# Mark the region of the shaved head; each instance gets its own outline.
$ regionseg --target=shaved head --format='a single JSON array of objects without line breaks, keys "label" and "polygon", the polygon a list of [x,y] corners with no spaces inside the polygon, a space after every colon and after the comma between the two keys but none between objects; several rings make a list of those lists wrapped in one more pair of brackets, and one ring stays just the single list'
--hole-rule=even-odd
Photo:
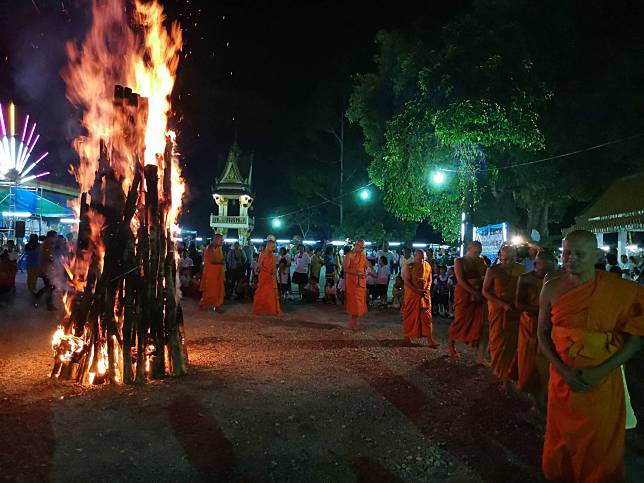
[{"label": "shaved head", "polygon": [[546,273],[550,272],[554,269],[555,265],[554,255],[549,251],[540,250],[537,254],[535,258],[534,265],[534,270],[538,276],[542,277],[546,275]]},{"label": "shaved head", "polygon": [[597,241],[595,235],[589,231],[577,230],[568,234],[563,241],[563,247],[562,258],[564,267],[567,272],[573,275],[587,278],[594,274],[594,266],[596,262],[598,254]]},{"label": "shaved head", "polygon": [[515,263],[516,259],[516,250],[513,246],[509,245],[504,245],[500,250],[499,261],[500,259],[501,264],[506,266]]}]

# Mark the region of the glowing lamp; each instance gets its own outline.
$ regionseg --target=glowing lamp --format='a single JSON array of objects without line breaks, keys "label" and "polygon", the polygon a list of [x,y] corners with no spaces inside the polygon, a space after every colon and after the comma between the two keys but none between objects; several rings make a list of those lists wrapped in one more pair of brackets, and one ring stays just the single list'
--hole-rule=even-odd
[{"label": "glowing lamp", "polygon": [[274,218],[272,221],[272,227],[275,228],[279,228],[282,226],[282,222],[281,219],[277,218]]},{"label": "glowing lamp", "polygon": [[370,198],[370,191],[366,189],[362,189],[364,190],[361,190],[359,195],[361,199],[366,201],[367,200]]},{"label": "glowing lamp", "polygon": [[524,239],[520,236],[516,235],[517,236],[513,236],[511,240],[513,245],[520,245],[524,243]]},{"label": "glowing lamp", "polygon": [[432,175],[432,179],[433,183],[440,186],[441,185],[445,182],[445,174],[441,171],[437,171]]}]

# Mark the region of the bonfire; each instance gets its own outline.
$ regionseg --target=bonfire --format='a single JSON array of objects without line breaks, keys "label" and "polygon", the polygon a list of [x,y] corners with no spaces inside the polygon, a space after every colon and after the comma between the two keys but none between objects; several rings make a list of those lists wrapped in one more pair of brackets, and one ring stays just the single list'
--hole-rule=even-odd
[{"label": "bonfire", "polygon": [[151,378],[185,374],[187,361],[182,326],[182,314],[176,290],[176,259],[173,238],[184,189],[179,166],[175,135],[167,128],[172,114],[170,100],[182,45],[181,30],[175,22],[167,26],[162,6],[157,1],[128,3],[123,0],[95,0],[92,7],[93,23],[82,45],[67,44],[68,65],[62,72],[69,100],[81,110],[84,133],[73,142],[81,161],[71,168],[80,186],[81,196],[75,205],[79,218],[78,242],[73,257],[65,268],[71,289],[64,297],[65,315],[54,335],[51,345],[56,357],[51,377],[74,380],[86,384],[144,382]]}]

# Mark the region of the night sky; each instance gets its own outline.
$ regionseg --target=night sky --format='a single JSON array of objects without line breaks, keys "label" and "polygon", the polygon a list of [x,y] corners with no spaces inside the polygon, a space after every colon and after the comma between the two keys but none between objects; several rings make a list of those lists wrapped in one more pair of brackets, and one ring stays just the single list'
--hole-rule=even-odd
[{"label": "night sky", "polygon": [[[210,197],[211,186],[223,167],[223,160],[236,134],[243,154],[254,153],[254,186],[256,197],[257,232],[263,234],[268,230],[267,217],[276,215],[275,206],[288,208],[289,202],[284,180],[290,173],[306,171],[312,148],[306,139],[311,109],[318,84],[371,69],[374,51],[374,37],[378,30],[406,26],[414,19],[418,3],[394,4],[390,2],[362,2],[316,1],[309,2],[197,1],[164,1],[169,18],[180,21],[184,34],[184,50],[179,69],[173,103],[177,115],[173,122],[178,124],[185,176],[190,190],[181,224],[206,232],[208,228],[208,216],[214,207]],[[90,2],[77,0],[0,0],[1,49],[0,98],[4,101],[10,99],[37,119],[41,136],[40,148],[50,151],[46,167],[53,172],[48,180],[66,183],[74,182],[66,172],[75,155],[69,144],[79,131],[78,114],[65,98],[65,87],[59,73],[66,62],[64,43],[69,40],[81,41],[90,21]],[[435,10],[437,25],[455,12],[455,8],[433,7],[427,3],[425,10]],[[337,157],[334,141],[329,137],[327,149],[320,156]],[[356,187],[368,180],[363,168],[355,177]],[[359,151],[360,137],[355,127],[354,131],[355,146]],[[360,162],[366,167],[366,158],[363,153]]]}]

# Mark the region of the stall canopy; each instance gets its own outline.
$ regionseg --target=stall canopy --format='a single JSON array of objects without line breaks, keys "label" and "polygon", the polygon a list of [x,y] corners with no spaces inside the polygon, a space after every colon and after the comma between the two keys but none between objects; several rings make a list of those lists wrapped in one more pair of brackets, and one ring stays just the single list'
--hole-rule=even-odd
[{"label": "stall canopy", "polygon": [[571,227],[564,230],[564,234],[574,230],[587,230],[598,234],[625,231],[644,231],[644,173],[637,174],[617,179],[609,187],[599,198],[575,219],[576,223]]},{"label": "stall canopy", "polygon": [[0,191],[0,212],[8,212],[14,210],[18,212],[28,212],[35,216],[42,215],[43,218],[70,218],[75,216],[73,210],[51,201],[45,197],[34,191],[19,189],[16,190],[15,201],[15,207],[11,205],[10,195],[8,189]]}]

